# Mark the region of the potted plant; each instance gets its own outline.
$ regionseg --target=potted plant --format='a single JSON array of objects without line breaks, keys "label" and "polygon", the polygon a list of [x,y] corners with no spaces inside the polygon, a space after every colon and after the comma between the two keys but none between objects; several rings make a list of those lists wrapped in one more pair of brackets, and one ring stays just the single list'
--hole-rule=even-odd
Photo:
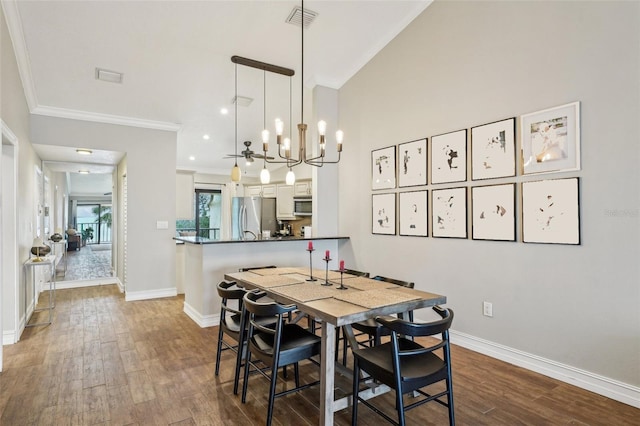
[{"label": "potted plant", "polygon": [[87,227],[82,230],[82,238],[83,246],[86,245],[86,241],[88,240],[92,240],[94,236],[93,234],[94,230],[91,226]]}]

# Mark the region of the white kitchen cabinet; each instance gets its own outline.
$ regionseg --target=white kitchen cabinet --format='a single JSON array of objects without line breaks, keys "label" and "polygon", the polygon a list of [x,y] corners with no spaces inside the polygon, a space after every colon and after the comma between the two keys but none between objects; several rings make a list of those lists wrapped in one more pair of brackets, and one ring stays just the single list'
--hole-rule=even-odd
[{"label": "white kitchen cabinet", "polygon": [[253,185],[245,187],[245,196],[253,196],[267,198],[277,198],[276,184],[271,184],[269,185]]},{"label": "white kitchen cabinet", "polygon": [[311,196],[312,194],[312,188],[311,181],[299,181],[294,184],[294,196]]},{"label": "white kitchen cabinet", "polygon": [[246,186],[245,189],[245,196],[254,196],[258,197],[262,195],[262,187],[259,185],[255,186]]},{"label": "white kitchen cabinet", "polygon": [[284,185],[277,185],[277,198],[276,202],[277,210],[277,219],[282,220],[288,220],[297,219],[294,215],[294,204],[293,200],[294,194],[294,186]]},{"label": "white kitchen cabinet", "polygon": [[277,198],[277,191],[276,186],[275,184],[272,184],[268,185],[262,185],[262,197],[267,198]]}]

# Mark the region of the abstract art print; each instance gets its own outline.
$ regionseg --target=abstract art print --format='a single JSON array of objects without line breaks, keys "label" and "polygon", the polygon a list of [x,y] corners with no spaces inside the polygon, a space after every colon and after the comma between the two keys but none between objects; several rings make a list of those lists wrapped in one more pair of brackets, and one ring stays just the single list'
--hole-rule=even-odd
[{"label": "abstract art print", "polygon": [[431,205],[432,215],[432,233],[433,237],[467,238],[467,216],[466,212],[467,196],[467,189],[464,187],[438,190],[432,190],[432,201]]},{"label": "abstract art print", "polygon": [[525,174],[580,170],[580,102],[573,103],[528,114],[521,116],[521,132],[523,163],[523,173]]},{"label": "abstract art print", "polygon": [[515,176],[515,118],[508,119],[471,128],[472,180],[488,179],[493,178]]},{"label": "abstract art print", "polygon": [[399,234],[403,236],[428,236],[427,217],[427,190],[422,191],[404,192],[399,194],[399,218],[400,226]]},{"label": "abstract art print", "polygon": [[465,181],[467,178],[467,129],[431,137],[431,184]]},{"label": "abstract art print", "polygon": [[395,145],[390,147],[372,151],[372,190],[387,189],[391,189],[396,187],[396,149]]},{"label": "abstract art print", "polygon": [[526,182],[522,183],[523,233],[523,242],[532,243],[580,244],[579,217],[579,183],[578,178],[561,179]]},{"label": "abstract art print", "polygon": [[388,194],[376,194],[372,195],[372,234],[396,235],[396,193],[390,193]]},{"label": "abstract art print", "polygon": [[427,184],[427,139],[422,139],[416,141],[400,144],[398,146],[399,165],[398,180],[399,187],[419,186]]},{"label": "abstract art print", "polygon": [[479,240],[515,241],[515,184],[510,184],[474,187],[471,189],[472,207],[472,239]]}]

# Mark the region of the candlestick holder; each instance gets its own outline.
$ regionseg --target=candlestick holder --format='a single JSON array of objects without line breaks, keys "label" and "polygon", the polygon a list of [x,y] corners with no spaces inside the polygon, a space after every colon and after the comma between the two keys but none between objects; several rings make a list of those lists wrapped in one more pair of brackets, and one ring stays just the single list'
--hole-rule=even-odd
[{"label": "candlestick holder", "polygon": [[345,290],[348,288],[343,285],[343,275],[344,271],[342,270],[340,270],[340,286],[336,288],[339,290]]},{"label": "candlestick holder", "polygon": [[306,250],[309,252],[310,270],[310,277],[305,281],[313,282],[317,281],[317,279],[313,277],[312,258],[312,252],[314,251],[316,251],[312,248]]},{"label": "candlestick holder", "polygon": [[330,286],[333,284],[328,281],[328,264],[332,259],[327,256],[325,256],[323,260],[326,262],[325,275],[325,282],[320,285],[324,286]]}]

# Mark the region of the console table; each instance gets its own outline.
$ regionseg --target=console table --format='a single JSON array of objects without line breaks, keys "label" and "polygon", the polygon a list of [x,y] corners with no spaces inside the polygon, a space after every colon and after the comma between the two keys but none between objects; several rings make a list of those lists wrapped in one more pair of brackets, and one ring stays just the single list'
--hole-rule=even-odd
[{"label": "console table", "polygon": [[[33,324],[29,324],[30,316],[25,322],[25,327],[30,327],[46,325],[50,325],[52,322],[52,312],[55,307],[56,272],[56,255],[49,255],[44,257],[37,258],[30,258],[24,263],[24,267],[31,270],[31,275],[33,294],[32,292],[33,313],[41,311],[48,310],[48,322],[41,322]],[[36,292],[36,281],[35,272],[37,267],[42,266],[47,267],[49,287],[49,302],[47,307],[36,309],[37,298],[38,294]],[[28,298],[27,291],[27,286],[25,281],[25,315],[29,314],[27,311],[28,307],[27,302]]]}]

